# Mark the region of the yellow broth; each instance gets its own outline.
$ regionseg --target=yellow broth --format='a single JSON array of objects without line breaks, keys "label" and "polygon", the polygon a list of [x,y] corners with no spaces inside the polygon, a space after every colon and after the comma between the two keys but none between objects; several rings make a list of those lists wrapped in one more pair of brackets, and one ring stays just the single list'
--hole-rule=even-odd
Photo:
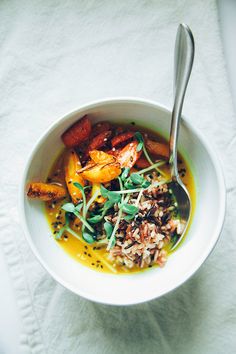
[{"label": "yellow broth", "polygon": [[[67,232],[65,232],[61,240],[55,240],[63,249],[65,252],[83,265],[101,272],[121,274],[122,273],[132,273],[147,269],[147,268],[140,269],[140,267],[136,266],[134,268],[130,269],[122,265],[112,265],[107,258],[108,253],[105,246],[90,244],[86,243],[83,239],[79,240]],[[53,234],[54,236],[64,223],[64,211],[60,209],[66,200],[55,201],[57,202],[46,202],[45,205],[46,216]],[[179,161],[178,165],[181,179],[186,186],[189,192],[192,204],[192,209],[191,220],[193,215],[196,197],[195,192],[194,178],[188,164],[180,154],[179,157]],[[66,150],[63,150],[52,166],[48,176],[48,181],[62,183],[66,188],[65,183],[63,167],[63,156]],[[147,133],[151,137],[155,137],[159,141],[167,143],[165,139],[158,134],[146,129],[129,126],[129,129],[141,131],[143,133]],[[79,234],[80,234],[81,225],[73,221],[71,228]],[[168,175],[170,175],[169,167],[167,165],[159,168]],[[167,245],[166,249],[169,255],[171,253],[170,249]],[[69,194],[67,200],[70,201]],[[149,267],[157,267],[153,265]]]}]

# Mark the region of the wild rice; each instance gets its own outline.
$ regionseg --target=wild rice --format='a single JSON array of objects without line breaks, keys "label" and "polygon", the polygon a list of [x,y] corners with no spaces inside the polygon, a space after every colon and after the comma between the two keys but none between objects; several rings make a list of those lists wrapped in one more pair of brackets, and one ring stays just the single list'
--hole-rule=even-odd
[{"label": "wild rice", "polygon": [[[150,187],[143,191],[142,195],[138,194],[132,195],[127,203],[138,206],[139,210],[132,222],[122,219],[119,226],[116,237],[116,244],[109,252],[108,258],[115,264],[122,265],[128,268],[138,267],[142,268],[157,264],[162,267],[167,261],[167,249],[173,237],[180,237],[184,227],[176,215],[177,210],[174,199],[168,188],[168,184],[163,184],[157,187],[156,185],[160,178],[153,171],[151,179],[149,174],[147,178],[151,183]],[[117,219],[117,215],[112,216],[106,216],[106,220],[108,220],[114,224]],[[140,200],[137,205],[137,199],[138,195]]]}]

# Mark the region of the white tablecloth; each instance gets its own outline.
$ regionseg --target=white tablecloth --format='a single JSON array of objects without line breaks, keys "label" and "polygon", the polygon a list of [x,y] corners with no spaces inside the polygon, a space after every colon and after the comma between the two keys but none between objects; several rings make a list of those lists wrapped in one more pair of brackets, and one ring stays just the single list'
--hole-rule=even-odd
[{"label": "white tablecloth", "polygon": [[[236,124],[226,78],[219,33],[216,5],[214,0],[173,1],[169,0],[149,1],[128,0],[124,1],[52,1],[12,1],[0,3],[0,37],[1,59],[0,71],[1,93],[0,119],[1,153],[0,161],[1,171],[0,224],[1,230],[0,245],[5,255],[14,286],[16,299],[21,319],[20,349],[22,353],[108,353],[164,353],[209,354],[233,353],[236,349],[235,331],[236,327],[235,234],[233,225],[236,201],[235,183],[236,159]],[[184,113],[192,123],[203,131],[219,154],[224,166],[228,198],[227,216],[222,236],[213,253],[196,275],[180,288],[160,299],[141,305],[121,308],[96,304],[76,296],[60,286],[47,274],[34,257],[24,239],[17,210],[18,188],[26,159],[37,138],[56,118],[76,108],[81,104],[98,98],[125,95],[139,96],[154,99],[170,107],[172,103],[172,76],[174,42],[177,27],[180,22],[187,22],[192,29],[196,39],[196,52],[195,63],[184,107]]]}]

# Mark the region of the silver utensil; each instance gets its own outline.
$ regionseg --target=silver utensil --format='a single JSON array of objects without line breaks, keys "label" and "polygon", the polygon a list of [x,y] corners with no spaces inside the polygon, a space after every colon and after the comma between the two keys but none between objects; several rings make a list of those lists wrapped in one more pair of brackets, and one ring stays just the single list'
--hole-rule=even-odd
[{"label": "silver utensil", "polygon": [[194,39],[190,28],[185,24],[180,24],[177,33],[175,45],[175,56],[174,79],[174,104],[173,108],[169,143],[170,155],[169,162],[171,170],[171,178],[172,180],[169,185],[175,197],[178,204],[179,211],[181,222],[184,226],[180,237],[177,242],[173,245],[172,250],[177,247],[177,246],[183,238],[189,222],[191,211],[191,202],[189,194],[178,173],[177,148],[178,136],[184,98],[192,67],[194,58]]}]

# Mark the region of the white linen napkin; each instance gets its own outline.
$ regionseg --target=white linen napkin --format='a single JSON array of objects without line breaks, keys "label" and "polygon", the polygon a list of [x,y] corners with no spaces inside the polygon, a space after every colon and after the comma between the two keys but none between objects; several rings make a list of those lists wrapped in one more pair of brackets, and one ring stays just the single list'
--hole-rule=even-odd
[{"label": "white linen napkin", "polygon": [[[4,251],[14,286],[22,324],[21,353],[79,353],[83,354],[150,353],[212,354],[236,352],[235,335],[236,324],[235,307],[235,290],[236,241],[234,227],[236,204],[235,156],[236,152],[236,123],[227,83],[220,39],[216,4],[214,0],[173,1],[169,0],[146,1],[132,0],[121,1],[25,0],[13,0],[0,3],[0,42],[1,54],[0,77],[1,89],[0,122],[1,152],[0,244]],[[196,58],[183,112],[191,122],[202,131],[217,151],[222,161],[225,174],[228,198],[227,216],[222,235],[213,253],[193,278],[176,290],[160,299],[141,305],[129,307],[115,307],[96,304],[74,295],[56,283],[44,270],[31,252],[23,236],[17,210],[18,189],[25,161],[36,140],[55,119],[77,108],[83,103],[99,98],[123,95],[138,96],[156,100],[170,107],[172,103],[173,58],[174,44],[177,27],[180,22],[187,22],[194,33],[196,44]]]}]

